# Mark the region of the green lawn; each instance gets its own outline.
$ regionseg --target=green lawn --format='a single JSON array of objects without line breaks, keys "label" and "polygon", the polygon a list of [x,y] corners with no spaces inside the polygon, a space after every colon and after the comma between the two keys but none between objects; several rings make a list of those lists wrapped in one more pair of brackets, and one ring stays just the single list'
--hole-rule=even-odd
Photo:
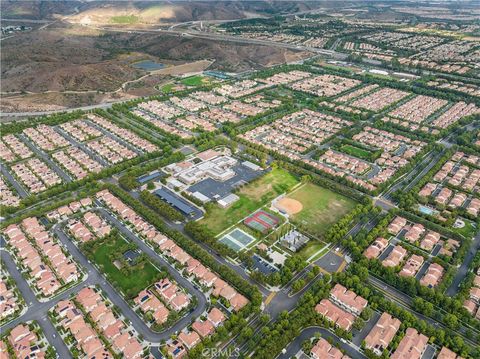
[{"label": "green lawn", "polygon": [[466,225],[462,228],[453,228],[452,226],[452,231],[453,231],[462,235],[466,238],[471,238],[476,235],[477,229],[471,221],[463,218],[461,219],[464,220],[465,224]]},{"label": "green lawn", "polygon": [[198,75],[194,76],[193,76],[185,78],[180,81],[184,85],[193,87],[200,86],[206,83],[207,80],[202,76]]},{"label": "green lawn", "polygon": [[279,195],[286,192],[299,183],[299,180],[287,171],[282,169],[277,168],[260,178],[252,182],[240,189],[236,194],[241,198],[228,208],[224,209],[214,204],[209,205],[204,219],[200,222],[204,224],[216,234],[220,233],[227,228],[233,225],[243,218],[269,202]]},{"label": "green lawn", "polygon": [[315,236],[320,237],[336,222],[354,208],[357,203],[353,200],[329,190],[311,183],[307,183],[286,197],[297,200],[302,203],[303,209],[299,212],[291,217],[291,221],[307,232]]},{"label": "green lawn", "polygon": [[[121,268],[126,270],[120,270],[114,265],[109,255],[114,252],[119,248],[125,245],[126,242],[119,236],[110,237],[105,241],[97,246],[93,254],[92,259],[101,269],[106,275],[110,282],[115,286],[121,289],[128,297],[132,298],[138,294],[139,292],[155,282],[160,272],[148,261],[144,261],[129,268]],[[117,254],[121,256],[121,252]]]},{"label": "green lawn", "polygon": [[174,84],[172,83],[170,83],[165,85],[161,88],[161,91],[164,93],[169,93],[173,92]]},{"label": "green lawn", "polygon": [[[298,253],[300,254],[305,261],[311,257],[313,255],[319,251],[326,246],[326,244],[322,242],[315,240],[310,240]],[[329,249],[325,248],[321,253],[323,253]]]},{"label": "green lawn", "polygon": [[369,160],[372,156],[372,152],[369,151],[349,144],[345,144],[340,147],[340,150],[346,153],[347,154],[354,156],[358,158]]},{"label": "green lawn", "polygon": [[133,15],[123,15],[119,16],[114,16],[110,18],[110,22],[117,24],[132,24],[137,23],[139,19],[137,16]]}]

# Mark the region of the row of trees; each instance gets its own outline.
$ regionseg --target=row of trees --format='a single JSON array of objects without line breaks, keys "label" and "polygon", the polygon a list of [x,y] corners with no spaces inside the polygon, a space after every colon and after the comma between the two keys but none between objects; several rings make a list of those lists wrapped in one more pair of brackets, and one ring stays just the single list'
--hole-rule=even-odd
[{"label": "row of trees", "polygon": [[[368,271],[361,263],[353,263],[348,271],[335,274],[333,279],[367,299],[371,308],[387,312],[401,320],[403,328],[412,327],[428,336],[430,340],[439,345],[448,347],[465,358],[470,357],[476,357],[480,356],[480,345],[473,348],[466,344],[463,338],[450,329],[440,329],[420,319],[408,310],[401,308],[378,291],[366,283],[368,276]],[[454,315],[450,314],[445,319],[447,326],[454,327],[455,320]],[[429,304],[424,306],[429,309]]]},{"label": "row of trees", "polygon": [[253,286],[242,278],[232,269],[220,263],[212,257],[209,253],[194,242],[186,237],[179,231],[169,228],[158,215],[154,211],[147,207],[124,191],[118,187],[110,184],[106,184],[107,188],[153,225],[160,231],[172,239],[189,254],[217,273],[225,280],[237,288],[237,290],[245,295],[251,302],[248,310],[252,310],[259,307],[263,298],[257,287]]},{"label": "row of trees", "polygon": [[[402,277],[398,275],[399,268],[385,268],[378,259],[369,260],[362,255],[364,251],[376,238],[381,237],[387,238],[389,235],[386,228],[398,211],[394,211],[382,216],[378,223],[370,233],[360,231],[355,238],[350,237],[343,240],[342,245],[349,250],[355,263],[361,266],[390,285],[398,289],[413,298],[420,297],[435,307],[444,310],[443,312],[436,310],[434,318],[447,324],[450,316],[455,315],[464,323],[480,330],[480,323],[473,318],[463,307],[463,299],[447,296],[444,292],[451,284],[457,269],[444,261],[440,258],[433,258],[432,261],[438,263],[447,269],[443,277],[440,285],[435,289],[426,287],[420,284],[419,281],[412,277]],[[404,243],[403,246],[408,247],[409,252],[418,254],[426,258],[425,254],[409,244]],[[399,214],[406,217],[411,220],[416,221],[416,218],[409,217],[405,212],[401,211]],[[422,222],[426,227],[435,230],[436,228],[430,223]],[[444,230],[441,232],[444,236],[448,231]],[[468,250],[468,245],[464,247]]]},{"label": "row of trees", "polygon": [[162,216],[170,220],[175,221],[182,221],[184,218],[182,214],[171,206],[159,198],[155,195],[146,190],[143,190],[140,195],[141,200],[147,205],[158,212]]},{"label": "row of trees", "polygon": [[125,189],[130,191],[138,186],[137,178],[142,175],[143,175],[172,163],[181,161],[186,157],[180,152],[175,152],[160,158],[129,169],[126,173],[119,178],[119,184]]}]

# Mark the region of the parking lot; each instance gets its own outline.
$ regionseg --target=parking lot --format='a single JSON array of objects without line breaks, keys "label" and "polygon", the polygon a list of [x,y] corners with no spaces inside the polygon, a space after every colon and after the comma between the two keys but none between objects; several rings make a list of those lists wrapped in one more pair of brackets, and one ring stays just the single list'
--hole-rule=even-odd
[{"label": "parking lot", "polygon": [[240,163],[238,163],[231,168],[235,172],[235,176],[223,182],[209,178],[201,181],[196,184],[189,187],[188,191],[192,193],[199,192],[211,199],[222,198],[231,193],[236,188],[243,184],[245,184],[266,173],[266,170],[254,170]]}]

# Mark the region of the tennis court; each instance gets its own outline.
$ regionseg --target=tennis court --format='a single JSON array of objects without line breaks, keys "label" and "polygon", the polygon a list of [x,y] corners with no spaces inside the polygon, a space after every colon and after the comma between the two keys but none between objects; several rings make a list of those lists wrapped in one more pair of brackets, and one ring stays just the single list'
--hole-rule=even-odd
[{"label": "tennis court", "polygon": [[243,249],[256,239],[240,229],[236,228],[230,232],[223,236],[219,241],[232,249],[237,252]]},{"label": "tennis court", "polygon": [[279,222],[278,218],[264,211],[258,211],[246,219],[243,223],[249,227],[264,233],[276,226]]}]

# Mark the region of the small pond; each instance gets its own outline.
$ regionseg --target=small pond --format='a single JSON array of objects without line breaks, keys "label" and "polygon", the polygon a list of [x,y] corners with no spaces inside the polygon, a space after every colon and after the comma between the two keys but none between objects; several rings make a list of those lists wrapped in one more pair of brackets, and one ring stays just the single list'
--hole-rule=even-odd
[{"label": "small pond", "polygon": [[153,71],[161,69],[165,67],[165,65],[161,63],[156,62],[151,60],[144,60],[135,63],[132,65],[133,67],[147,71]]}]

